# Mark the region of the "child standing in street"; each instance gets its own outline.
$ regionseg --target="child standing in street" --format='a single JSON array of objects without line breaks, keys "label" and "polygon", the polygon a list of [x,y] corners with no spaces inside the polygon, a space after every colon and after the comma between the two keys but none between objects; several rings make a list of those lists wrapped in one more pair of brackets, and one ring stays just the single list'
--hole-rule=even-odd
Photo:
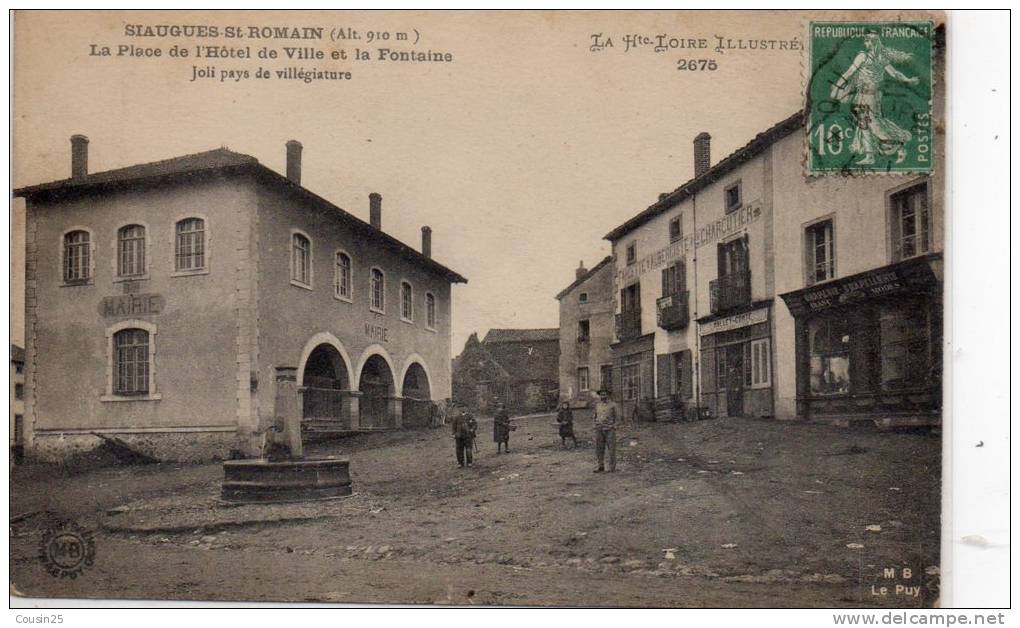
[{"label": "child standing in street", "polygon": [[577,441],[573,429],[573,418],[572,411],[569,406],[568,402],[564,401],[557,413],[557,422],[559,426],[559,434],[561,438],[561,444],[562,448],[566,449],[566,439],[569,438],[573,441],[573,448],[577,448]]}]

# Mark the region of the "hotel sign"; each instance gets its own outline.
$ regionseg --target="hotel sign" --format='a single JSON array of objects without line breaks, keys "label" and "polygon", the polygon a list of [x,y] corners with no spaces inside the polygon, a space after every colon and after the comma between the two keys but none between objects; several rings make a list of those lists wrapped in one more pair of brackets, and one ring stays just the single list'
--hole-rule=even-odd
[{"label": "hotel sign", "polygon": [[696,229],[694,233],[686,236],[648,255],[634,263],[618,270],[618,282],[623,285],[648,272],[663,268],[675,261],[684,258],[686,254],[707,244],[712,243],[736,233],[745,227],[757,221],[761,216],[762,210],[760,200],[745,206],[713,222]]},{"label": "hotel sign", "polygon": [[128,294],[104,297],[99,304],[98,309],[100,315],[105,318],[125,318],[143,315],[150,315],[159,314],[165,306],[165,300],[163,296],[158,294]]},{"label": "hotel sign", "polygon": [[768,307],[764,307],[758,309],[714,320],[706,323],[700,324],[699,329],[699,334],[703,336],[732,330],[768,321]]}]

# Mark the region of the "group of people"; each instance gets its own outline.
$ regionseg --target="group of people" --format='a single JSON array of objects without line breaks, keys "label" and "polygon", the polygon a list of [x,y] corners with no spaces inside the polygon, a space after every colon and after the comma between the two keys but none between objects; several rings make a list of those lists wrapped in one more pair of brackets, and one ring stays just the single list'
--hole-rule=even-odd
[{"label": "group of people", "polygon": [[[594,409],[593,426],[595,434],[595,458],[596,464],[594,472],[598,473],[606,471],[606,458],[608,453],[608,472],[616,471],[616,431],[618,416],[615,405],[609,401],[608,392],[600,389]],[[469,467],[473,465],[473,454],[477,449],[476,440],[478,424],[474,416],[464,408],[454,413],[451,423],[452,435],[455,441],[456,458],[459,467]],[[497,454],[509,452],[509,443],[510,433],[516,429],[504,404],[498,402],[493,422],[493,439],[497,446]],[[567,402],[563,402],[558,410],[556,419],[561,440],[561,447],[566,448],[567,439],[572,440],[573,448],[577,448],[577,439],[574,432],[574,423],[573,412]]]}]

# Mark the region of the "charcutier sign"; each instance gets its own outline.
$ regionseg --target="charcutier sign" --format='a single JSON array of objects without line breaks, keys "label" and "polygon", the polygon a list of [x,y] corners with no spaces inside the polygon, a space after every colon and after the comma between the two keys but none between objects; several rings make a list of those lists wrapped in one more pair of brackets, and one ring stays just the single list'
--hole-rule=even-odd
[{"label": "charcutier sign", "polygon": [[163,296],[158,294],[127,294],[121,295],[104,297],[99,304],[98,309],[100,315],[105,318],[122,318],[143,315],[150,315],[159,314],[165,306],[165,300]]}]

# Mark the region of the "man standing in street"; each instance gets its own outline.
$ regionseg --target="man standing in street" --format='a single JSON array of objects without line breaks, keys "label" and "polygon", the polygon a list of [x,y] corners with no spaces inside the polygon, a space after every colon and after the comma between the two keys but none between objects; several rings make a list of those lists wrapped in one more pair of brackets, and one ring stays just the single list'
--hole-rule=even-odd
[{"label": "man standing in street", "polygon": [[493,429],[494,431],[494,441],[497,445],[497,455],[500,451],[501,446],[505,451],[505,453],[509,453],[509,443],[510,431],[513,429],[508,411],[507,411],[504,403],[499,402],[494,417]]},{"label": "man standing in street", "polygon": [[456,450],[456,456],[459,467],[472,466],[473,462],[473,452],[474,440],[477,428],[477,423],[474,417],[470,413],[465,410],[460,410],[455,412],[455,416],[451,423],[452,433],[455,440]]},{"label": "man standing in street", "polygon": [[617,414],[615,405],[609,401],[607,390],[603,389],[598,392],[599,400],[595,403],[594,419],[596,467],[593,472],[599,473],[605,471],[604,461],[605,453],[608,448],[609,466],[609,472],[615,472],[616,462],[615,454],[616,446],[616,436]]}]

